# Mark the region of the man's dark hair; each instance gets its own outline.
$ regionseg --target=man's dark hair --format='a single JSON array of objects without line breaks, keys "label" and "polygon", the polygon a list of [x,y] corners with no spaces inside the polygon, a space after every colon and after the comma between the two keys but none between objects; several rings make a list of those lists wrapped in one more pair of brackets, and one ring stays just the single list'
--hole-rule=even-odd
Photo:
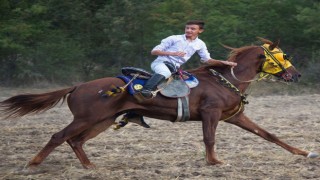
[{"label": "man's dark hair", "polygon": [[186,25],[198,25],[200,29],[204,29],[205,22],[200,20],[191,20],[187,22]]}]

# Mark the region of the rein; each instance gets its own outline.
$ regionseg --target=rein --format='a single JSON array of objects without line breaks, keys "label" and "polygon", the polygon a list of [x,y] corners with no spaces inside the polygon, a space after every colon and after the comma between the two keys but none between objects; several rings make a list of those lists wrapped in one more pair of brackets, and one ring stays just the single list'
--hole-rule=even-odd
[{"label": "rein", "polygon": [[244,104],[248,104],[249,103],[246,99],[246,95],[243,95],[238,88],[231,83],[220,73],[212,69],[209,69],[211,73],[215,76],[219,78],[218,82],[225,87],[229,88],[231,90],[241,97],[241,101],[238,109],[235,113],[228,117],[224,119],[219,120],[221,121],[225,121],[228,120],[238,114],[243,108]]}]

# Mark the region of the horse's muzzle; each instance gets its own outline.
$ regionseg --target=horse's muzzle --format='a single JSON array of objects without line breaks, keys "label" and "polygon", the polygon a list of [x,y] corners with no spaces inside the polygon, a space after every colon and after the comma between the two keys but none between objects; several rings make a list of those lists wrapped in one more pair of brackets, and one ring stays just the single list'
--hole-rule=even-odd
[{"label": "horse's muzzle", "polygon": [[298,82],[300,77],[301,77],[301,74],[299,73],[292,74],[289,72],[284,72],[284,73],[280,75],[281,79],[285,81],[286,82]]},{"label": "horse's muzzle", "polygon": [[301,77],[301,74],[295,74],[297,75],[293,75],[292,78],[293,82],[298,82],[300,77]]},{"label": "horse's muzzle", "polygon": [[292,65],[291,67],[290,67],[283,71],[275,75],[277,76],[283,80],[283,81],[288,82],[298,82],[300,77],[301,77],[300,71],[299,73]]}]

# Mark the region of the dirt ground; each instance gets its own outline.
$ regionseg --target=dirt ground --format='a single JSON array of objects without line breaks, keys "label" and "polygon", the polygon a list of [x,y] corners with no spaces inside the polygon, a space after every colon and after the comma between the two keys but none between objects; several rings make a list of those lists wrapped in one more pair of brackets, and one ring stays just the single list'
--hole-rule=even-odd
[{"label": "dirt ground", "polygon": [[[218,157],[225,164],[216,166],[208,166],[204,158],[205,152],[200,122],[173,123],[154,119],[146,118],[146,122],[150,125],[150,129],[143,128],[134,124],[129,124],[122,129],[116,131],[111,128],[86,143],[84,148],[90,159],[98,168],[87,170],[82,167],[72,150],[66,143],[56,148],[40,166],[32,173],[26,170],[25,166],[48,141],[52,135],[65,127],[73,119],[65,103],[41,114],[23,117],[19,119],[0,120],[0,179],[84,179],[177,179],[274,179],[281,180],[320,179],[320,158],[311,159],[291,154],[280,147],[235,126],[227,123],[221,122],[218,127],[216,140]],[[320,94],[303,94],[294,96],[284,95],[248,96],[249,103],[246,107],[246,114],[255,122],[289,144],[302,149],[320,153]],[[27,91],[22,89],[0,88],[0,100]],[[26,92],[40,93],[47,92],[42,89],[33,89]]]}]

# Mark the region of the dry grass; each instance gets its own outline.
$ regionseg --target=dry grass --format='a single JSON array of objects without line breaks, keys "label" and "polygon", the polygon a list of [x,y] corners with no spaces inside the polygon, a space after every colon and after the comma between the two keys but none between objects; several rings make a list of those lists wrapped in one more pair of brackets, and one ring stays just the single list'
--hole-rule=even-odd
[{"label": "dry grass", "polygon": [[[0,179],[145,179],[251,179],[320,179],[320,159],[310,159],[292,155],[283,149],[239,128],[223,122],[219,124],[217,135],[217,146],[218,158],[223,161],[225,165],[213,166],[206,165],[204,158],[205,153],[200,122],[174,123],[152,119],[145,119],[153,128],[145,129],[132,123],[117,131],[109,129],[86,143],[85,150],[92,162],[96,164],[97,168],[93,170],[84,170],[75,155],[66,143],[55,149],[33,174],[23,169],[26,164],[46,143],[50,138],[52,134],[60,130],[70,123],[72,118],[67,106],[56,107],[44,113],[32,116],[28,116],[18,119],[0,121],[1,142],[0,165]],[[320,153],[320,110],[320,94],[309,94],[293,96],[287,95],[249,96],[250,104],[246,106],[246,113],[254,121],[289,144],[304,149]],[[27,91],[23,89],[17,89],[1,88],[0,100],[18,93]],[[29,89],[28,92],[46,92],[42,89]]]}]

